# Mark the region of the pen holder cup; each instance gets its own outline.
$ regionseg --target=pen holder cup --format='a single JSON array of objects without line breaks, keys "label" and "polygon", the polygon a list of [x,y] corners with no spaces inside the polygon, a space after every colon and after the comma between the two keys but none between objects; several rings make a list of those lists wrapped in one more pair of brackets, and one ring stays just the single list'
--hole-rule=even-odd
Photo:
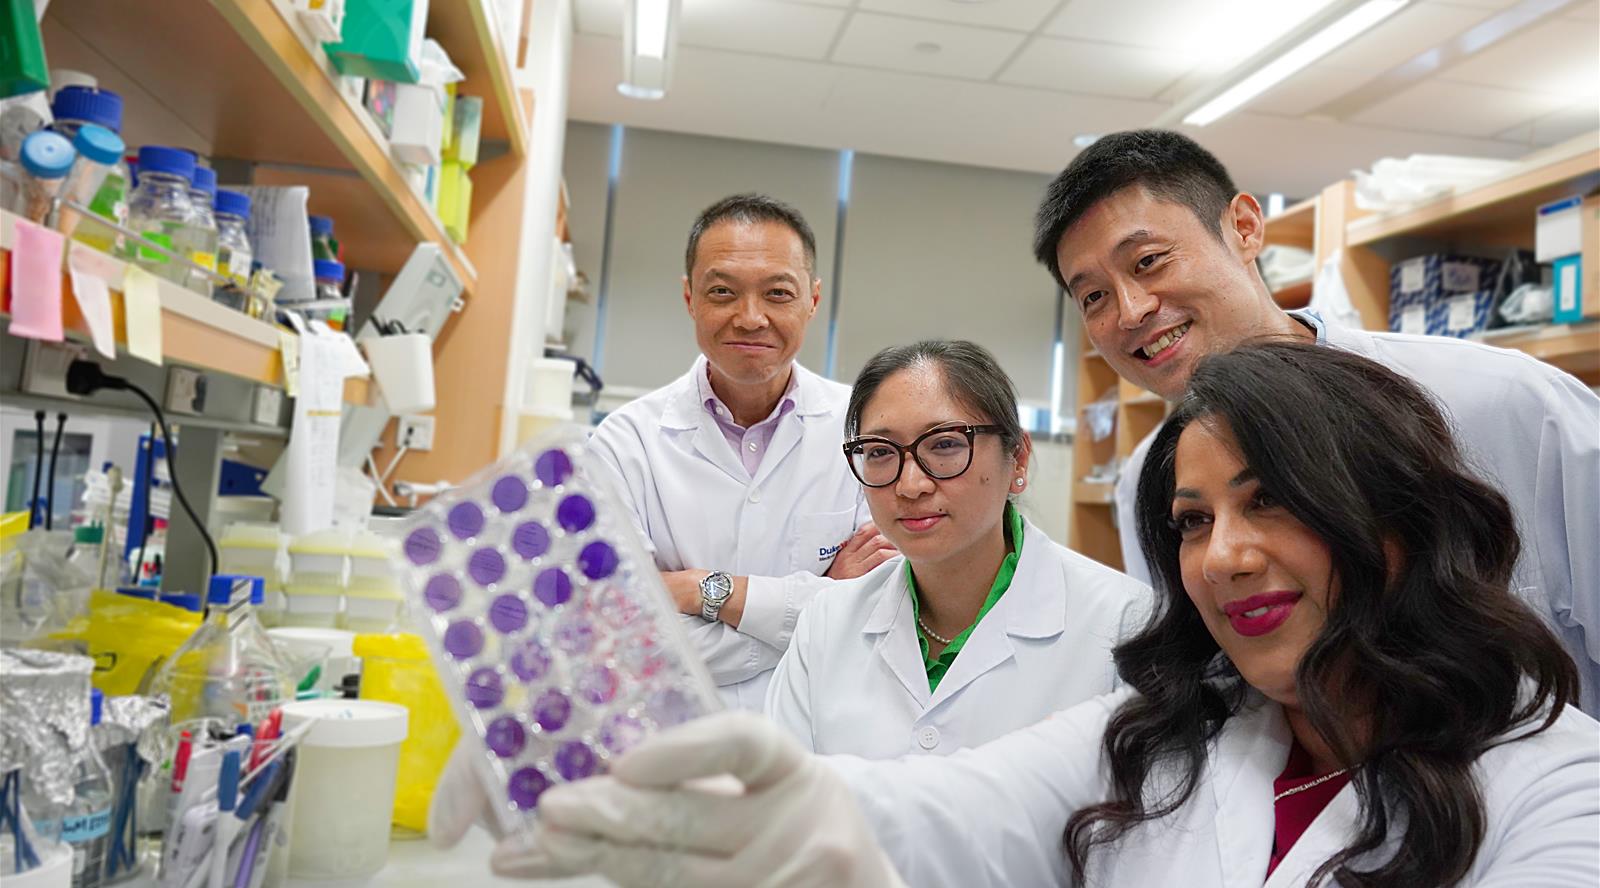
[{"label": "pen holder cup", "polygon": [[314,722],[300,744],[298,762],[292,792],[289,861],[289,876],[306,880],[356,880],[374,876],[386,863],[401,744],[408,734],[408,712],[402,705],[366,700],[306,700],[283,706],[285,730],[308,721]]},{"label": "pen holder cup", "polygon": [[422,332],[362,338],[361,343],[386,407],[392,415],[430,412],[436,405],[431,339]]}]

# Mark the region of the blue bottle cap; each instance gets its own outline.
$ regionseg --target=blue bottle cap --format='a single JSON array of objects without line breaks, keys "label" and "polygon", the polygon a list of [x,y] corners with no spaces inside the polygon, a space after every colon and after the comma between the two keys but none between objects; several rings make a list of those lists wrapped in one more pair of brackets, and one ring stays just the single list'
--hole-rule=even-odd
[{"label": "blue bottle cap", "polygon": [[202,609],[202,601],[199,595],[192,593],[169,593],[160,596],[160,602],[194,613],[199,613]]},{"label": "blue bottle cap", "polygon": [[90,694],[91,710],[91,726],[96,726],[100,724],[103,716],[104,694],[99,688],[91,688]]},{"label": "blue bottle cap", "polygon": [[155,601],[157,597],[157,590],[147,587],[132,586],[128,587],[118,587],[115,592],[119,595],[151,601]]},{"label": "blue bottle cap", "polygon": [[250,584],[250,600],[252,604],[264,603],[264,580],[260,577],[244,575],[214,575],[209,581],[207,597],[207,604],[215,606],[225,606],[230,603],[236,583],[244,582]]},{"label": "blue bottle cap", "polygon": [[52,115],[57,121],[72,120],[95,124],[120,134],[123,115],[123,101],[120,94],[107,90],[78,85],[64,87],[56,93],[52,105]]},{"label": "blue bottle cap", "polygon": [[215,204],[216,213],[225,213],[246,218],[250,217],[251,199],[248,195],[239,192],[226,189],[218,189],[216,193]]},{"label": "blue bottle cap", "polygon": [[214,196],[217,189],[217,178],[214,170],[206,167],[197,166],[193,170],[192,187],[197,190],[203,191]]},{"label": "blue bottle cap", "polygon": [[191,181],[195,171],[195,158],[193,154],[183,149],[159,146],[145,146],[140,149],[138,165],[140,174],[149,173],[159,173],[177,176]]},{"label": "blue bottle cap", "polygon": [[74,147],[83,156],[96,163],[109,166],[119,161],[126,147],[122,139],[112,130],[96,124],[85,124],[78,132],[73,140]]},{"label": "blue bottle cap", "polygon": [[39,179],[58,179],[65,176],[76,159],[76,151],[64,136],[47,130],[39,130],[27,135],[21,146],[21,162],[29,174]]},{"label": "blue bottle cap", "polygon": [[308,220],[310,231],[313,236],[320,235],[331,235],[333,230],[333,221],[331,217],[314,215],[309,215]]},{"label": "blue bottle cap", "polygon": [[345,271],[342,263],[335,260],[314,260],[314,276],[318,281],[327,280],[332,280],[343,284]]}]

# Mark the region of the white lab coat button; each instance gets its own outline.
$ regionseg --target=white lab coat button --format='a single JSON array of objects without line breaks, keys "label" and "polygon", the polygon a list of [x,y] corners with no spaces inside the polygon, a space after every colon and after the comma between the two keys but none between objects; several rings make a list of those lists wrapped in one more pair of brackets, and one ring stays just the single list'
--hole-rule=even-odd
[{"label": "white lab coat button", "polygon": [[940,733],[937,728],[930,726],[925,726],[917,731],[916,737],[918,744],[922,749],[931,751],[937,748],[940,742]]},{"label": "white lab coat button", "polygon": [[761,500],[761,493],[759,489],[751,489],[748,496],[748,501],[753,504],[758,504]]},{"label": "white lab coat button", "polygon": [[757,444],[752,441],[747,444],[748,449],[752,452],[755,452],[757,449]]}]

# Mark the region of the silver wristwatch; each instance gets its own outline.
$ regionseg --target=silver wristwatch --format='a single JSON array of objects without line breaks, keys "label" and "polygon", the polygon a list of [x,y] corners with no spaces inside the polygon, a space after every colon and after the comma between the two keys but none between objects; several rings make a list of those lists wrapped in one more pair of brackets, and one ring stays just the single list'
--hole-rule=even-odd
[{"label": "silver wristwatch", "polygon": [[702,602],[701,617],[708,622],[716,622],[719,618],[720,610],[732,594],[733,584],[731,576],[726,571],[713,571],[699,582]]}]

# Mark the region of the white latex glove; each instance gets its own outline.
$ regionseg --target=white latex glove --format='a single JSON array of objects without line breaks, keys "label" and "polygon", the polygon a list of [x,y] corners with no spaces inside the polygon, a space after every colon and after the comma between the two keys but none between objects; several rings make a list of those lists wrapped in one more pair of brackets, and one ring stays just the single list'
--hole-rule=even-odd
[{"label": "white latex glove", "polygon": [[[826,888],[903,888],[904,884],[880,848],[844,781],[769,721],[747,712],[725,712],[699,719],[646,740],[617,761],[610,775],[551,788],[540,800],[540,827],[530,835],[512,835],[498,844],[490,863],[500,876],[551,878],[598,873],[626,888],[680,886],[699,888],[751,888],[755,886],[816,886]],[[743,786],[742,793],[718,792],[701,779],[730,774]]]},{"label": "white latex glove", "polygon": [[478,740],[463,736],[458,741],[437,784],[430,803],[427,828],[430,839],[439,848],[450,848],[457,844],[474,824],[481,826],[499,840],[503,834],[493,813],[488,793],[475,768],[473,758],[485,754]]}]

